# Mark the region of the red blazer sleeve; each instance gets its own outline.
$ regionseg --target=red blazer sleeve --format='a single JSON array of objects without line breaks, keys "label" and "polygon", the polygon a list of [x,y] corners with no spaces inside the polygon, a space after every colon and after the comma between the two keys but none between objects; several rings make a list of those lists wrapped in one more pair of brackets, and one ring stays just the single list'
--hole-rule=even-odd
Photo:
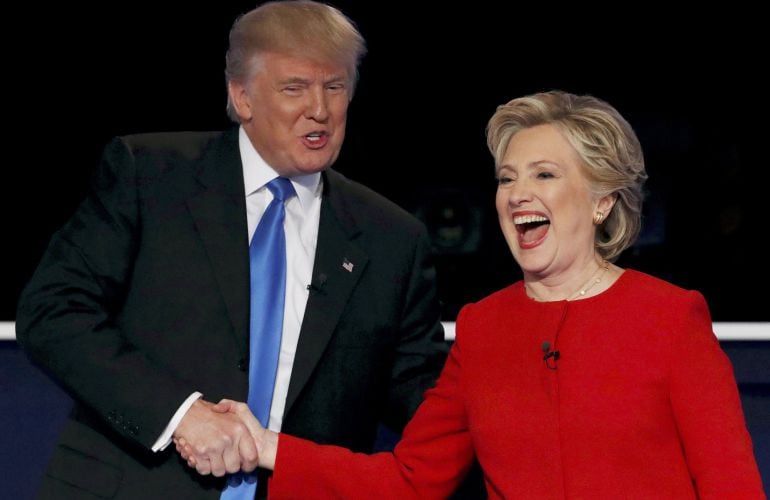
[{"label": "red blazer sleeve", "polygon": [[271,498],[418,498],[422,499],[445,498],[455,490],[471,465],[473,452],[460,385],[460,344],[455,343],[435,388],[426,392],[425,399],[404,431],[402,439],[392,453],[360,454],[340,447],[319,445],[284,434],[280,436],[274,473],[269,488]]},{"label": "red blazer sleeve", "polygon": [[711,319],[704,299],[698,292],[690,292],[683,321],[671,350],[674,356],[671,362],[671,402],[690,471],[700,499],[758,499],[765,498],[757,465],[754,458],[750,436],[746,428],[740,400],[730,361],[721,349],[711,327]]}]

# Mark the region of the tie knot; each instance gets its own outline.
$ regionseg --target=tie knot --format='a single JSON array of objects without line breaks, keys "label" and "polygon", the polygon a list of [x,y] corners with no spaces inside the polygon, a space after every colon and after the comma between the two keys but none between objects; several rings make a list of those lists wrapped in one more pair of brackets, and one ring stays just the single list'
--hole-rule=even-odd
[{"label": "tie knot", "polygon": [[297,195],[290,180],[283,177],[279,177],[274,179],[267,184],[268,189],[270,190],[274,197],[280,201],[284,201],[292,196]]}]

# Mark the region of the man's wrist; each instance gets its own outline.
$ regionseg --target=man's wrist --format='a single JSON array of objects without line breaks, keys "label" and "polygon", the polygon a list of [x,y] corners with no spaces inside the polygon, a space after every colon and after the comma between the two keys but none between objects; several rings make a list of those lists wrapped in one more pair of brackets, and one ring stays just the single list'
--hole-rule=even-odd
[{"label": "man's wrist", "polygon": [[202,393],[195,391],[182,403],[171,419],[166,427],[151,448],[153,452],[163,451],[171,443],[175,433],[182,420],[194,403],[202,397]]}]

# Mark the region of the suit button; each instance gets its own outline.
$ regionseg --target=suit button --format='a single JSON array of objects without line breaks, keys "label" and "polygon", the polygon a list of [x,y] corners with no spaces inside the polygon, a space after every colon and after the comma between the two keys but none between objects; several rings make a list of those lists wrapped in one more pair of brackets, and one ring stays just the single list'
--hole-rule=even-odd
[{"label": "suit button", "polygon": [[239,370],[243,371],[244,372],[248,371],[248,359],[244,358],[241,358],[238,362],[237,366]]}]

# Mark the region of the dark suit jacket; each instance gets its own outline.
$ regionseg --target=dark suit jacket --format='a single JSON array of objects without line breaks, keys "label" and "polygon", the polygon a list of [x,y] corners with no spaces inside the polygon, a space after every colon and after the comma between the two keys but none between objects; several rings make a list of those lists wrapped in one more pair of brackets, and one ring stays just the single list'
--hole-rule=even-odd
[{"label": "dark suit jacket", "polygon": [[[200,477],[169,450],[155,455],[149,450],[183,400],[196,389],[212,402],[225,397],[245,401],[248,381],[249,266],[245,198],[236,129],[221,133],[180,133],[118,137],[108,145],[87,197],[68,223],[55,234],[42,261],[21,298],[17,318],[18,340],[33,358],[48,369],[77,402],[61,437],[42,488],[42,495],[58,498],[217,498],[222,479]],[[288,393],[283,429],[297,436],[369,452],[379,419],[399,428],[420,402],[423,391],[432,384],[443,362],[444,348],[432,266],[424,227],[408,214],[375,193],[331,170],[323,174],[324,189],[313,279],[318,286],[309,296]],[[346,260],[354,265],[349,272],[342,265]]]}]

